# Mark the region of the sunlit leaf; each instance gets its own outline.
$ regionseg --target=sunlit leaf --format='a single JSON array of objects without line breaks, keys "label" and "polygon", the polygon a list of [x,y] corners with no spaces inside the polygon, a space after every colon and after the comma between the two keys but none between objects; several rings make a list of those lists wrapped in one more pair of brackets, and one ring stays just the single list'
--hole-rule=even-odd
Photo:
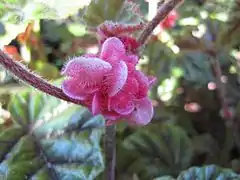
[{"label": "sunlit leaf", "polygon": [[175,179],[171,177],[168,176],[160,177],[153,180],[194,180],[192,179],[201,180],[228,180],[226,179],[236,180],[240,179],[240,176],[235,173],[230,169],[227,169],[223,168],[213,165],[207,165],[209,166],[197,167],[192,167],[185,171],[184,171]]},{"label": "sunlit leaf", "polygon": [[140,14],[140,10],[138,5],[134,3],[129,1],[119,0],[95,0],[90,3],[90,4],[86,9],[84,12],[83,18],[85,23],[90,26],[96,26],[108,20],[109,21],[115,21],[125,23],[130,23],[137,24],[142,21],[143,21],[143,19]]},{"label": "sunlit leaf", "polygon": [[193,167],[183,172],[178,176],[177,180],[189,180],[193,179],[204,180],[221,179],[229,179],[236,180],[240,178],[240,176],[235,173],[229,169],[220,168],[220,167],[213,165],[208,165],[210,166],[198,167]]},{"label": "sunlit leaf", "polygon": [[44,78],[52,80],[53,79],[55,79],[59,77],[60,75],[60,73],[56,66],[53,65],[49,63],[41,61],[36,61],[34,62],[34,66],[33,70],[38,74]]},{"label": "sunlit leaf", "polygon": [[32,20],[45,19],[62,19],[66,18],[71,15],[76,14],[80,8],[82,8],[87,5],[90,1],[85,1],[73,0],[70,2],[67,0],[18,0],[0,0],[0,22],[4,22],[5,30],[6,34],[0,34],[1,46],[6,45],[20,33],[24,32],[28,22]]},{"label": "sunlit leaf", "polygon": [[11,41],[17,37],[17,35],[24,32],[27,26],[27,23],[16,24],[8,23],[4,23],[5,31],[7,31],[3,34],[0,34],[0,48],[3,48],[4,45],[8,45]]},{"label": "sunlit leaf", "polygon": [[0,18],[4,21],[6,21],[15,23],[19,23],[19,22],[32,20],[39,19],[56,19],[65,18],[69,16],[70,15],[77,13],[78,10],[83,7],[89,3],[89,1],[82,1],[74,0],[70,2],[66,0],[60,0],[56,1],[56,0],[51,1],[43,0],[21,0],[17,1],[13,0],[4,0],[0,2]]},{"label": "sunlit leaf", "polygon": [[123,5],[124,1],[125,0],[93,0],[87,8],[84,13],[84,21],[89,25],[94,26],[98,25],[102,23],[106,20],[114,20],[121,9]]}]

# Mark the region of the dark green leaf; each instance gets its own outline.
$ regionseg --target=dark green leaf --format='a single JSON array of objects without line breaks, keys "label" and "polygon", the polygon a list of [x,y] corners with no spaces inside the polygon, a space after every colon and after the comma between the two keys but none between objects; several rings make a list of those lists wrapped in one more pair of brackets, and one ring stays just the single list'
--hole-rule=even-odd
[{"label": "dark green leaf", "polygon": [[73,37],[74,36],[70,33],[66,24],[62,23],[52,20],[45,20],[41,21],[41,30],[42,38],[47,41],[52,43],[61,42],[71,41]]},{"label": "dark green leaf", "polygon": [[177,61],[182,63],[182,66],[184,70],[184,81],[185,79],[187,83],[192,85],[195,87],[201,87],[207,85],[210,81],[214,81],[214,77],[211,69],[210,56],[199,51],[192,51],[194,52],[185,53],[177,59]]},{"label": "dark green leaf", "polygon": [[180,128],[176,126],[170,125],[162,125],[161,127],[154,125],[156,126],[150,126],[140,130],[135,133],[131,135],[124,141],[124,145],[130,152],[139,154],[139,158],[136,164],[139,170],[133,169],[139,172],[139,176],[144,179],[148,179],[156,177],[162,175],[176,175],[184,169],[185,169],[189,166],[191,161],[192,153],[191,143],[185,132]]},{"label": "dark green leaf", "polygon": [[216,148],[218,151],[219,149],[219,148],[216,142],[213,137],[209,134],[202,134],[200,135],[194,136],[192,140],[193,142],[193,147],[196,154],[209,153],[214,153],[211,151],[215,150],[214,152],[216,152]]},{"label": "dark green leaf", "polygon": [[156,41],[149,43],[144,52],[144,56],[145,55],[149,58],[148,67],[148,73],[158,76],[158,81],[160,82],[164,79],[168,77],[169,77],[172,63],[174,62],[170,61],[175,58],[174,55],[174,54],[170,48],[169,48],[164,44],[157,40],[158,41]]},{"label": "dark green leaf", "polygon": [[70,104],[49,96],[41,94],[35,91],[24,91],[13,96],[9,105],[9,110],[15,123],[9,128],[0,132],[0,176],[7,180],[21,180],[25,179],[40,180],[50,180],[54,179],[65,180],[71,179],[76,180],[93,180],[102,171],[104,166],[101,151],[99,144],[103,129],[104,123],[101,116],[92,117],[91,113],[81,106]]}]

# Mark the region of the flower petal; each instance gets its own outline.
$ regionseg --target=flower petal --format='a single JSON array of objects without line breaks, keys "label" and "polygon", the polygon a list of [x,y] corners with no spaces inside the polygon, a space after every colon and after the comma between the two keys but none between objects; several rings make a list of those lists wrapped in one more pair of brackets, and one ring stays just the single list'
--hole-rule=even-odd
[{"label": "flower petal", "polygon": [[136,71],[135,76],[137,80],[139,85],[139,89],[138,98],[142,98],[147,96],[147,93],[149,89],[149,82],[147,77],[140,71]]},{"label": "flower petal", "polygon": [[102,82],[104,75],[112,69],[112,67],[109,63],[102,60],[98,58],[92,58],[78,57],[80,58],[75,58],[69,62],[68,63],[62,73],[73,78],[74,79],[76,84],[73,86],[78,86],[78,89],[83,88],[81,89],[87,92],[85,93],[88,93],[96,90],[97,88]]},{"label": "flower petal", "polygon": [[90,89],[86,89],[81,85],[83,84],[79,84],[77,79],[67,79],[63,81],[62,85],[62,89],[65,94],[72,98],[80,100],[84,100],[89,93],[92,93],[98,89],[96,87],[91,89],[89,88]]},{"label": "flower petal", "polygon": [[111,109],[118,113],[122,115],[129,115],[134,109],[134,104],[132,98],[133,97],[123,93],[119,93],[119,94],[113,97],[110,102],[111,106],[110,104]]},{"label": "flower petal", "polygon": [[128,55],[128,57],[127,55],[125,59],[127,60],[125,60],[126,62],[131,64],[135,66],[136,65],[137,65],[139,58],[138,56],[134,55]]},{"label": "flower petal", "polygon": [[85,78],[98,78],[99,76],[103,76],[103,74],[111,70],[112,68],[111,64],[110,64],[107,62],[102,60],[102,59],[94,57],[89,58],[85,57],[81,56],[83,57],[78,57],[73,59],[67,63],[67,64],[62,72],[62,74],[72,77],[78,78],[79,77],[88,76]]},{"label": "flower petal", "polygon": [[148,97],[142,99],[136,100],[135,111],[134,110],[130,116],[129,115],[130,121],[127,121],[131,124],[140,125],[144,125],[148,124],[151,120],[153,116],[153,107],[151,102],[149,98],[146,98]]},{"label": "flower petal", "polygon": [[119,61],[123,56],[124,58],[125,53],[126,53],[124,45],[119,39],[115,37],[111,37],[104,41],[101,51],[100,58],[112,63],[110,64],[119,62]]},{"label": "flower petal", "polygon": [[122,89],[126,82],[128,74],[128,69],[126,63],[124,61],[120,61],[120,62],[113,66],[112,72],[111,70],[106,76],[105,85],[106,86],[107,86],[108,95],[111,97],[115,95]]},{"label": "flower petal", "polygon": [[133,77],[129,75],[125,84],[122,90],[121,90],[122,92],[131,96],[134,96],[134,98],[137,94],[139,90],[139,86],[138,82],[135,77]]},{"label": "flower petal", "polygon": [[100,114],[101,110],[100,111],[101,107],[100,108],[99,94],[97,93],[96,92],[93,98],[92,105],[92,109],[91,110],[93,115],[95,115]]},{"label": "flower petal", "polygon": [[125,36],[125,35],[118,38],[123,42],[124,46],[125,44],[125,49],[130,52],[135,53],[138,48],[140,45],[136,39],[130,36]]}]

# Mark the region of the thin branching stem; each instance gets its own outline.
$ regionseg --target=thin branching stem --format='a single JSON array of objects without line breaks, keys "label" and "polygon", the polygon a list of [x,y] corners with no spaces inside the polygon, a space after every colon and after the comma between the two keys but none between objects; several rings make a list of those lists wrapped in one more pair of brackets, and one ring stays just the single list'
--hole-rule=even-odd
[{"label": "thin branching stem", "polygon": [[160,6],[155,17],[148,23],[143,31],[140,35],[138,39],[139,44],[143,45],[144,44],[145,44],[148,38],[152,33],[155,28],[160,22],[166,18],[168,14],[180,4],[184,1],[182,0],[168,0]]}]

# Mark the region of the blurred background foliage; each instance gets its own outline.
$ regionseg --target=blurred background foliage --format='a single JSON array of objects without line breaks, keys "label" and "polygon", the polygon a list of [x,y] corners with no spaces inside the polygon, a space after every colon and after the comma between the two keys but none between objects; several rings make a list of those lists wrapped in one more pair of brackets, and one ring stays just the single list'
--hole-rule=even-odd
[{"label": "blurred background foliage", "polygon": [[[141,52],[141,58],[138,68],[146,73],[157,77],[157,82],[149,94],[152,98],[155,110],[155,114],[151,124],[145,127],[130,127],[123,123],[117,124],[117,164],[116,171],[118,180],[187,180],[240,179],[240,112],[240,62],[240,0],[185,0],[184,4],[176,10],[177,16],[171,28],[157,28],[146,46]],[[93,117],[85,108],[63,102],[32,89],[1,68],[0,75],[0,180],[21,180],[25,179],[38,180],[48,180],[52,179],[67,180],[103,180],[104,160],[102,137],[104,130],[104,119],[100,116]],[[86,53],[98,53],[98,47],[97,36],[90,30],[107,20],[111,20],[123,23],[135,24],[148,21],[156,9],[156,0],[147,2],[143,0],[130,1],[118,0],[88,0],[84,1],[76,0],[69,1],[65,0],[0,0],[0,48],[16,60],[27,66],[37,74],[57,85],[61,83],[61,69],[69,58]],[[221,80],[225,87],[225,97],[231,118],[226,121],[218,93],[217,82],[214,67],[212,51],[215,57],[220,63],[222,74]]]}]

